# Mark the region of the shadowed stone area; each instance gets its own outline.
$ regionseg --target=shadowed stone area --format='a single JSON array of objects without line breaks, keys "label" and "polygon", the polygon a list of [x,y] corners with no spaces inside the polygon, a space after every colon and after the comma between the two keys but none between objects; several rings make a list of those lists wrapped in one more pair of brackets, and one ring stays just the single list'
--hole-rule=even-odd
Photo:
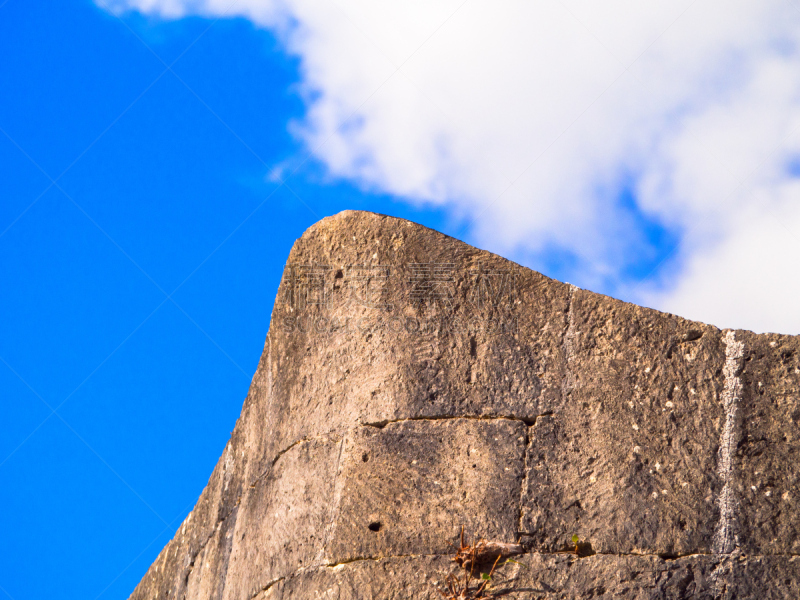
[{"label": "shadowed stone area", "polygon": [[[722,330],[575,288],[408,221],[350,210],[313,225],[293,246],[276,299],[264,350],[235,428],[198,503],[131,594],[134,600],[366,599],[440,598],[448,575],[463,573],[452,560],[462,526],[468,538],[521,543],[525,553],[499,568],[487,590],[511,598],[800,598],[800,520],[796,509],[800,491],[800,343],[796,337]],[[573,535],[580,539],[580,555],[574,553]]]}]

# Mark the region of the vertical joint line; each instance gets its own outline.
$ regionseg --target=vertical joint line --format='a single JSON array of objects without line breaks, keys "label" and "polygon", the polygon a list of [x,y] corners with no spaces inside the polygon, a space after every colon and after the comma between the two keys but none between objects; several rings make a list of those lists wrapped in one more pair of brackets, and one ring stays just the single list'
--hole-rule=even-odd
[{"label": "vertical joint line", "polygon": [[523,512],[526,496],[529,469],[528,460],[528,450],[530,442],[530,431],[531,427],[535,426],[535,421],[531,426],[525,425],[525,434],[523,446],[523,475],[521,482],[519,501],[518,522],[517,534],[520,535],[523,530]]}]

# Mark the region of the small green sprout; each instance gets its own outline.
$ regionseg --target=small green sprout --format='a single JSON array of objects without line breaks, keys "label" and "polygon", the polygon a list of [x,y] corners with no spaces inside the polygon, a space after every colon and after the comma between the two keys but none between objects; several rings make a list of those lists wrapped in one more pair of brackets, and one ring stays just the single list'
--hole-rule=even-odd
[{"label": "small green sprout", "polygon": [[528,568],[528,566],[513,559],[509,558],[507,558],[505,562],[500,565],[501,566],[502,566],[508,563],[513,563],[521,566],[525,568]]}]

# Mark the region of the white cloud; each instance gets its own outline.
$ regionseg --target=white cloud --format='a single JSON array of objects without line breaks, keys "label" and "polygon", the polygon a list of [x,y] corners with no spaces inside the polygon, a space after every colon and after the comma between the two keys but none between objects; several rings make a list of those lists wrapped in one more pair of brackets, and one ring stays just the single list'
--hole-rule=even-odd
[{"label": "white cloud", "polygon": [[[785,0],[760,1],[596,2],[589,0],[403,0],[154,0],[117,0],[113,10],[134,9],[172,19],[186,15],[243,16],[276,32],[289,52],[299,57],[308,112],[293,129],[333,175],[419,203],[443,206],[472,221],[471,235],[477,243],[506,255],[525,256],[534,267],[545,263],[548,249],[557,248],[577,256],[572,280],[716,325],[800,333],[800,313],[793,306],[800,282],[795,258],[800,250],[800,185],[787,168],[800,150],[800,6]],[[637,258],[653,251],[635,216],[616,200],[622,188],[629,186],[643,215],[680,235],[681,243],[656,281],[640,284],[627,273]]]}]

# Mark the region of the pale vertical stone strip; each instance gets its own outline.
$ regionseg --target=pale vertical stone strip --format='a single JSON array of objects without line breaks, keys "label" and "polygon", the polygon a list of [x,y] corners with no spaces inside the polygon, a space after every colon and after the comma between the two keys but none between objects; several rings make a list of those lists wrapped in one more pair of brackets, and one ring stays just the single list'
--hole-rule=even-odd
[{"label": "pale vertical stone strip", "polygon": [[737,419],[738,408],[742,393],[742,386],[738,373],[744,349],[744,343],[735,341],[735,331],[729,331],[725,334],[726,360],[723,368],[724,386],[721,399],[726,417],[718,452],[718,475],[723,484],[723,488],[718,500],[720,516],[712,543],[712,551],[716,554],[728,554],[733,551],[736,541],[736,518],[735,511],[737,502],[733,488],[734,470],[734,457],[739,437],[739,429]]},{"label": "pale vertical stone strip", "polygon": [[733,488],[734,478],[734,457],[740,434],[738,419],[738,409],[742,394],[742,384],[738,375],[744,350],[744,343],[735,341],[735,331],[727,331],[724,340],[726,347],[726,359],[723,369],[724,385],[721,399],[725,415],[725,422],[720,441],[717,470],[720,479],[724,484],[718,500],[720,515],[712,542],[712,553],[723,556],[711,575],[716,597],[725,600],[731,597],[731,592],[728,588],[728,580],[734,565],[729,555],[735,550],[738,541],[736,531],[737,527],[736,516],[737,499]]},{"label": "pale vertical stone strip", "polygon": [[564,338],[565,370],[565,376],[562,385],[562,397],[566,400],[567,394],[571,391],[574,386],[574,377],[572,373],[571,366],[575,354],[574,341],[581,332],[576,332],[575,327],[573,311],[573,300],[575,292],[581,288],[568,283],[570,289],[569,291],[568,314],[568,326]]}]

